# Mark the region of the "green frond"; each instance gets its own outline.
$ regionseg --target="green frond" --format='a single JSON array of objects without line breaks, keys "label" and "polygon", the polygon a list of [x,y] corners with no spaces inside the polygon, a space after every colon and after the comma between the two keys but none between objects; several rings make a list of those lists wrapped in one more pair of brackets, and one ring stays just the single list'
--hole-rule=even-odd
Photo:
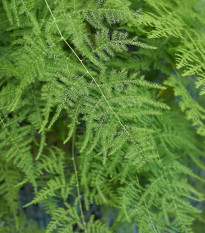
[{"label": "green frond", "polygon": [[204,122],[203,122],[205,118],[205,110],[199,103],[195,101],[187,90],[185,85],[183,84],[183,80],[176,76],[172,75],[173,76],[170,76],[168,80],[165,81],[165,84],[174,87],[174,95],[181,98],[181,102],[180,100],[179,105],[182,111],[185,112],[188,120],[192,120],[192,125],[195,127],[198,134],[204,136],[205,134],[205,129]]},{"label": "green frond", "polygon": [[100,220],[96,220],[95,222],[93,214],[90,218],[88,223],[87,224],[87,232],[90,233],[94,232],[99,233],[112,233],[113,231],[101,221]]},{"label": "green frond", "polygon": [[41,201],[46,199],[50,196],[54,196],[55,191],[59,190],[59,189],[64,187],[64,185],[60,179],[61,178],[55,177],[55,179],[52,179],[48,181],[47,186],[48,187],[45,187],[39,191],[36,197],[29,203],[24,206],[25,207],[26,207],[32,204],[35,204]]}]

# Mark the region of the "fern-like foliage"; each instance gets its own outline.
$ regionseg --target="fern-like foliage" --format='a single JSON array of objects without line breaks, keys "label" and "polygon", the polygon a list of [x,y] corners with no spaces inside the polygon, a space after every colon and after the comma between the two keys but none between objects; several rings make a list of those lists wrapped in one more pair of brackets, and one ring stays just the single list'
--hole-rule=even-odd
[{"label": "fern-like foliage", "polygon": [[[1,0],[0,5],[0,150],[0,232],[36,232],[54,233],[81,232],[90,233],[175,232],[185,233],[200,232],[197,225],[204,224],[203,216],[204,160],[205,113],[204,106],[204,47],[203,43],[204,27],[204,2],[197,0],[170,1],[154,0],[145,1],[123,0],[87,0],[56,1],[46,0],[41,1],[27,0]],[[40,228],[36,222],[28,221],[24,210],[34,205],[41,207],[50,220],[46,226]],[[32,187],[32,197],[23,204],[19,193],[28,187]]]},{"label": "fern-like foliage", "polygon": [[192,123],[194,127],[195,127],[199,135],[205,136],[204,120],[205,118],[205,109],[199,103],[195,101],[186,88],[187,87],[183,84],[183,80],[178,77],[174,75],[172,75],[165,83],[170,86],[174,87],[174,91],[176,96],[181,98],[181,100],[179,103],[179,105],[182,111],[186,112],[187,118],[187,119],[192,120]]},{"label": "fern-like foliage", "polygon": [[148,5],[150,5],[153,11],[144,13],[146,14],[142,16],[142,24],[151,26],[151,30],[148,34],[148,38],[177,38],[180,42],[176,49],[176,68],[182,70],[182,76],[195,76],[197,79],[196,83],[196,87],[199,88],[200,86],[200,94],[203,95],[204,93],[204,67],[203,65],[205,60],[204,53],[204,30],[203,26],[204,12],[204,1],[167,1],[165,5],[163,1],[157,1],[153,0],[151,1],[146,1]]}]

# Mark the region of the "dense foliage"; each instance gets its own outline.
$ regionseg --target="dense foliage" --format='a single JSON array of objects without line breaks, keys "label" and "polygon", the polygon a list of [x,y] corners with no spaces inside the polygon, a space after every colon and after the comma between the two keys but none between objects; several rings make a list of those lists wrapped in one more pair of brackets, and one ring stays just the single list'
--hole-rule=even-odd
[{"label": "dense foliage", "polygon": [[[0,129],[0,232],[66,233],[79,232],[91,233],[174,232],[197,233],[204,232],[205,225],[204,190],[205,172],[204,158],[205,124],[205,2],[200,0],[39,0],[0,0]],[[40,205],[50,219],[48,225],[43,228],[26,216],[25,211],[30,205]],[[29,186],[33,195],[29,203],[23,204],[19,194]],[[98,208],[98,213],[92,210]]]}]

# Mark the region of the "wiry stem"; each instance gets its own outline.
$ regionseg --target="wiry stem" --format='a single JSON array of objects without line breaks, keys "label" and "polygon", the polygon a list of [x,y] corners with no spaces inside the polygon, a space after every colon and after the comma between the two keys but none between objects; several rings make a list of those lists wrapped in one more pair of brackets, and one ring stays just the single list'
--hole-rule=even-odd
[{"label": "wiry stem", "polygon": [[80,199],[81,196],[79,186],[78,173],[76,164],[75,159],[75,149],[76,133],[76,129],[75,127],[74,132],[72,138],[72,158],[71,158],[73,162],[73,165],[76,178],[76,182],[77,192],[79,199],[79,204],[81,215],[82,220],[85,232],[87,232],[86,224],[85,222],[83,210],[81,200],[80,201],[81,197]]}]

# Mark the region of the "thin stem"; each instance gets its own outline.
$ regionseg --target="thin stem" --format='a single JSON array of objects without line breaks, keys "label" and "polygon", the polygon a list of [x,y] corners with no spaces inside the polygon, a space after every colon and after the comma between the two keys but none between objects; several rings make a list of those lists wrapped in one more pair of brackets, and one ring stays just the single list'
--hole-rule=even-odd
[{"label": "thin stem", "polygon": [[74,132],[72,138],[72,158],[74,170],[76,178],[76,181],[77,185],[76,183],[78,198],[79,196],[79,204],[81,215],[82,220],[85,232],[87,232],[86,224],[85,222],[83,210],[81,200],[80,201],[81,197],[80,199],[81,196],[79,187],[78,174],[77,168],[75,160],[75,150],[76,134],[76,128],[75,126]]}]

